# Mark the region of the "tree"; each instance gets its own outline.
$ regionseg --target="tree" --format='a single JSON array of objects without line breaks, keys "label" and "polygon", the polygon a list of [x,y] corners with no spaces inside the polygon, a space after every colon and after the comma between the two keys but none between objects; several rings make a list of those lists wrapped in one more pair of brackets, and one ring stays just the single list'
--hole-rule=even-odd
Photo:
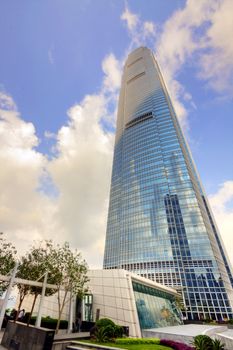
[{"label": "tree", "polygon": [[[68,243],[66,243],[62,246],[56,245],[51,241],[40,241],[37,245],[32,247],[30,251],[23,257],[21,259],[17,273],[17,277],[28,280],[38,281],[41,280],[45,273],[48,272],[48,276],[47,283],[56,285],[55,289],[46,288],[45,296],[49,296],[57,292],[58,302],[58,321],[56,331],[58,331],[63,310],[66,304],[76,295],[77,295],[81,298],[85,291],[85,284],[88,280],[86,275],[87,271],[87,264],[82,258],[80,253],[71,250]],[[34,295],[31,311],[31,316],[38,296],[42,291],[42,287],[24,285],[19,283],[17,284],[20,294],[18,312],[26,295],[29,293]],[[30,321],[30,317],[29,316],[28,325]]]},{"label": "tree", "polygon": [[[28,285],[24,284],[17,283],[17,287],[19,292],[19,301],[18,308],[15,320],[17,320],[19,312],[21,308],[21,306],[25,297],[29,294],[30,290],[30,287]],[[24,269],[20,263],[17,275],[17,277],[24,278],[28,278],[28,274],[23,271]]]},{"label": "tree", "polygon": [[51,256],[51,264],[50,268],[54,277],[56,281],[58,296],[58,320],[56,330],[56,334],[58,331],[62,314],[62,313],[66,304],[69,303],[74,296],[78,296],[81,298],[86,291],[85,285],[88,280],[86,273],[88,268],[85,260],[82,260],[81,254],[76,251],[71,250],[67,242],[62,246],[58,245],[52,249]]},{"label": "tree", "polygon": [[[0,275],[7,275],[14,267],[15,263],[15,259],[17,252],[16,248],[9,242],[4,238],[3,233],[0,233]],[[7,285],[8,287],[8,282],[5,282],[1,281],[0,284],[0,296],[5,289],[6,291]]]},{"label": "tree", "polygon": [[[48,272],[48,276],[47,283],[54,284],[56,281],[55,276],[52,274],[50,269],[51,253],[53,250],[53,245],[52,241],[39,241],[36,246],[33,246],[29,252],[24,256],[21,259],[17,273],[17,277],[24,279],[36,281],[43,279],[45,272]],[[42,291],[42,287],[32,286],[27,285],[18,283],[17,285],[20,296],[19,298],[18,313],[20,309],[25,296],[29,293],[35,296],[34,297],[31,309],[30,316],[31,316],[38,296]],[[47,287],[45,294],[46,296],[50,296],[56,292],[56,289],[48,289]],[[28,325],[30,321],[30,317],[28,318]]]}]

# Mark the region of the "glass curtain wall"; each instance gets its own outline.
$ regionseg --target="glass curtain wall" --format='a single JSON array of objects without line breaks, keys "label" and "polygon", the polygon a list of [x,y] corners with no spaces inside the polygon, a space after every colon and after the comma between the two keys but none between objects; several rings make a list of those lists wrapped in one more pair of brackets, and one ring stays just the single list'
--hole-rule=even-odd
[{"label": "glass curtain wall", "polygon": [[175,299],[170,295],[166,293],[144,285],[137,283],[133,282],[133,287],[136,305],[141,330],[142,329],[146,329],[178,325],[182,324],[181,315],[177,309]]},{"label": "glass curtain wall", "polygon": [[125,65],[119,102],[109,209],[104,260],[104,268],[123,268],[166,285],[176,287],[182,294],[184,301],[184,315],[190,319],[201,319],[205,318],[218,319],[232,318],[232,302],[231,269],[210,210],[195,167],[177,119],[157,63],[151,51],[146,48],[140,48],[130,54]]}]

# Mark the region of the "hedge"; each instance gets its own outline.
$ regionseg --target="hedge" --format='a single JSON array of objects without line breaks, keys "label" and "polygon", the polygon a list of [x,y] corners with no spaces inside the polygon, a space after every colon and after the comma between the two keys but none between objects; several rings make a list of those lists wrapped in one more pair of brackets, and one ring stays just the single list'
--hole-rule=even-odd
[{"label": "hedge", "polygon": [[115,343],[120,345],[129,344],[160,344],[160,339],[154,338],[117,338],[115,341]]},{"label": "hedge", "polygon": [[161,339],[160,341],[160,345],[162,345],[170,347],[175,350],[194,350],[194,348],[186,344],[170,340],[166,339]]},{"label": "hedge", "polygon": [[[42,317],[41,322],[41,327],[51,329],[56,329],[57,321],[59,320],[49,317]],[[66,320],[61,320],[60,323],[59,329],[67,329],[68,327],[68,321]],[[34,316],[32,316],[30,322],[31,325],[35,325],[36,319],[36,317]],[[27,317],[25,317],[24,323],[27,323]]]}]

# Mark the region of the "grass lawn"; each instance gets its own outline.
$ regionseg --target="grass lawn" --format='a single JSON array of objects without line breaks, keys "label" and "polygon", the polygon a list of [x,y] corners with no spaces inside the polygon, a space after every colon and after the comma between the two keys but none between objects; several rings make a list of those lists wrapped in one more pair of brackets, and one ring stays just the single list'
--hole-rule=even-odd
[{"label": "grass lawn", "polygon": [[[152,344],[125,344],[123,345],[111,343],[97,343],[95,344],[102,345],[111,347],[115,347],[123,349],[132,350],[173,350],[169,347],[163,346],[162,345]],[[88,343],[88,341],[83,341],[86,343]],[[94,343],[92,342],[91,342],[92,344]]]}]

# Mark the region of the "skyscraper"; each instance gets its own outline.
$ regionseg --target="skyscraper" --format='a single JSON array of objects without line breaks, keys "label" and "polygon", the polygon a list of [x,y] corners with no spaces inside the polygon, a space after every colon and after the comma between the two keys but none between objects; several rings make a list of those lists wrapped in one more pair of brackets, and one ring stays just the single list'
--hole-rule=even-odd
[{"label": "skyscraper", "polygon": [[132,52],[125,63],[119,100],[109,209],[104,260],[104,269],[123,268],[169,286],[175,287],[182,293],[184,302],[184,314],[190,319],[199,319],[206,318],[217,319],[232,318],[233,292],[232,287],[233,281],[229,262],[227,257],[206,197],[189,150],[178,121],[157,62],[149,49],[142,47]]}]

